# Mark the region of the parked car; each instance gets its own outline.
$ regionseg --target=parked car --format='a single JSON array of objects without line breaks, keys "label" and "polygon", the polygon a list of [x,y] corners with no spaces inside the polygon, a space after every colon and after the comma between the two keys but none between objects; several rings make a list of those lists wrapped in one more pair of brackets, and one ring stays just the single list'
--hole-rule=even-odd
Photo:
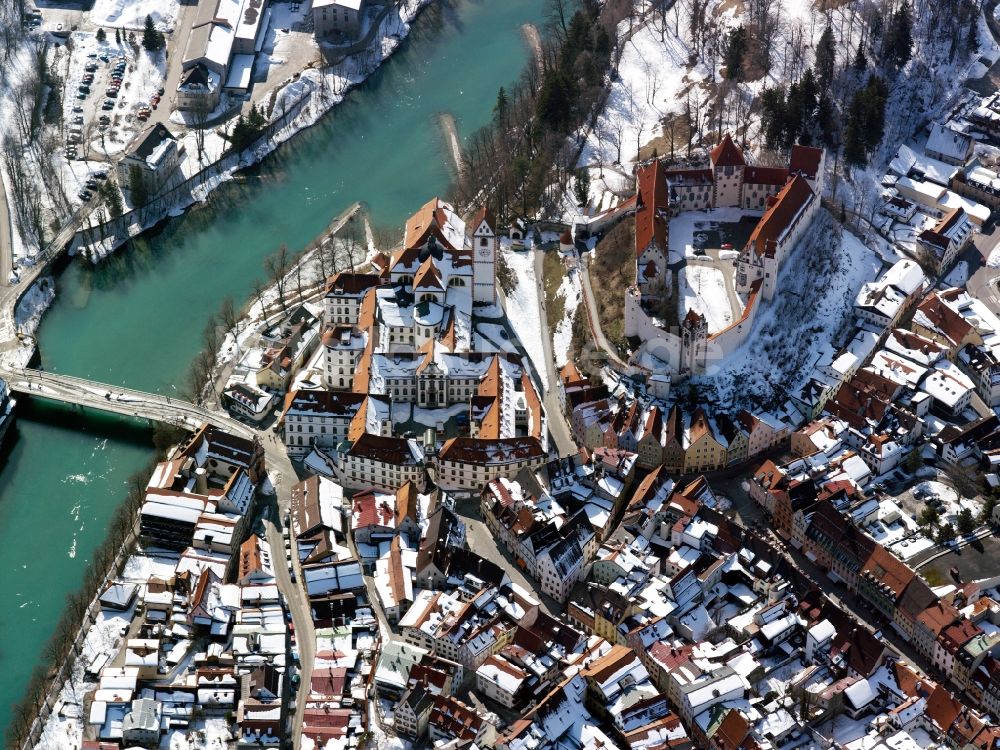
[{"label": "parked car", "polygon": [[114,100],[106,99],[102,105],[102,110],[110,110],[114,108]]},{"label": "parked car", "polygon": [[88,190],[84,189],[79,192],[78,195],[83,201],[88,201],[92,198],[93,194]]},{"label": "parked car", "polygon": [[72,108],[72,112],[75,113],[81,113],[84,111],[83,110],[82,106],[78,105],[74,105]]},{"label": "parked car", "polygon": [[[111,117],[107,115],[100,115],[99,122],[103,124],[110,124],[111,120]],[[98,177],[98,173],[95,172],[94,175]]]},{"label": "parked car", "polygon": [[81,115],[77,115],[72,118],[71,122],[74,124],[83,124],[84,120],[83,116]]},{"label": "parked car", "polygon": [[108,175],[107,170],[101,170],[92,172],[93,177],[99,180],[103,180],[107,179]]}]

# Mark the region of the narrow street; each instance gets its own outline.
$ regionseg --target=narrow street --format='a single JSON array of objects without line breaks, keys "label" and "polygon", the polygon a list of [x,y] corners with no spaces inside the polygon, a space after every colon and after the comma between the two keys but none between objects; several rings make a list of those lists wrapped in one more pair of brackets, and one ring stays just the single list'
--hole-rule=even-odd
[{"label": "narrow street", "polygon": [[[273,438],[273,433],[262,429],[260,437],[265,449],[268,470],[276,491],[273,509],[265,523],[278,588],[284,596],[293,621],[297,648],[300,658],[300,688],[298,692],[292,727],[293,747],[299,747],[305,703],[309,693],[315,650],[315,633],[310,605],[299,570],[297,584],[291,581],[283,536],[280,524],[290,506],[291,487],[297,482],[298,476],[282,444]],[[293,540],[292,550],[293,564],[299,568]]]},{"label": "narrow street", "polygon": [[178,7],[178,13],[175,27],[167,39],[167,69],[163,85],[164,97],[160,105],[155,109],[147,122],[146,128],[160,122],[176,132],[177,126],[168,120],[175,106],[177,89],[182,71],[182,62],[190,34],[191,27],[198,15],[198,4],[181,3]]},{"label": "narrow street", "polygon": [[478,499],[463,499],[456,503],[455,511],[466,526],[466,538],[469,549],[484,558],[502,567],[510,576],[512,581],[526,590],[531,592],[540,603],[541,609],[551,616],[559,618],[565,611],[565,606],[546,595],[541,593],[536,582],[525,575],[520,568],[506,552],[500,549],[493,536],[482,520]]},{"label": "narrow street", "polygon": [[597,345],[617,368],[625,368],[625,364],[618,355],[616,350],[606,338],[601,327],[596,303],[590,283],[589,270],[589,261],[590,253],[581,255],[581,285],[583,292],[583,298],[584,312],[587,316],[589,327]]}]

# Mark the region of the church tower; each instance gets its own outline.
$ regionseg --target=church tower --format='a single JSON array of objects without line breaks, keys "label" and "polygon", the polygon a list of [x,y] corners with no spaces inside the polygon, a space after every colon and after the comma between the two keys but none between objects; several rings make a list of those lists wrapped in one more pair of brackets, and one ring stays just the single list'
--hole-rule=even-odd
[{"label": "church tower", "polygon": [[494,219],[488,208],[484,207],[477,211],[471,223],[473,230],[472,238],[473,268],[473,302],[491,304],[496,303],[496,282],[497,238]]}]

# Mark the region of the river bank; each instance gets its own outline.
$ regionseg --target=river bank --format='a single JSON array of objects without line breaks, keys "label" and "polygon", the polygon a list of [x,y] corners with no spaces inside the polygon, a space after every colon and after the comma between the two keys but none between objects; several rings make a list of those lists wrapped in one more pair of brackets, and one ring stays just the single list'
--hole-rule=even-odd
[{"label": "river bank", "polygon": [[343,58],[334,67],[308,68],[271,96],[269,121],[264,127],[262,136],[251,146],[239,153],[222,153],[217,160],[206,165],[193,175],[145,205],[102,224],[87,226],[74,236],[69,253],[83,255],[95,263],[104,259],[128,241],[166,220],[180,216],[190,207],[206,201],[211,193],[243,171],[259,163],[296,135],[313,126],[347,98],[348,94],[368,79],[398,50],[409,35],[412,23],[435,0],[400,0],[381,17],[377,32],[365,48]]}]

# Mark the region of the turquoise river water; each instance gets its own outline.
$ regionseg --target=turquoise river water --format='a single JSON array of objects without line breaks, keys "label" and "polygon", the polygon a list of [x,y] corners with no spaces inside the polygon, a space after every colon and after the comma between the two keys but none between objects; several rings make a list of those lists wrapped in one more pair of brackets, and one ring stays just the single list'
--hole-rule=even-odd
[{"label": "turquoise river water", "polygon": [[[73,262],[58,279],[58,296],[38,331],[43,368],[164,393],[180,386],[198,349],[204,324],[226,294],[243,301],[263,273],[262,260],[282,243],[297,251],[320,233],[332,218],[357,199],[366,202],[379,226],[397,226],[428,198],[446,192],[451,175],[438,119],[442,112],[452,112],[464,137],[489,120],[498,87],[516,79],[530,55],[521,33],[522,23],[540,23],[542,0],[448,0],[423,12],[403,49],[319,124],[297,136],[242,180],[217,190],[207,205],[171,221],[93,271]],[[26,401],[4,449],[0,480],[0,596],[7,604],[0,616],[0,731],[7,725],[10,704],[18,700],[68,594],[80,585],[82,566],[103,535],[104,526],[123,496],[125,479],[153,455],[149,429],[126,421]]]}]

